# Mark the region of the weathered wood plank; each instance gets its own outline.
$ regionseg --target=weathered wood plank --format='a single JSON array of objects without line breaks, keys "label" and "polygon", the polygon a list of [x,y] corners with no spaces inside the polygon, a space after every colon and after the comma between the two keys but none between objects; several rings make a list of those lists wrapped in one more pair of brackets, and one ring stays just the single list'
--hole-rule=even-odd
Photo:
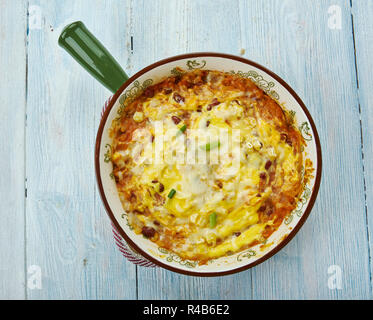
[{"label": "weathered wood plank", "polygon": [[[2,134],[0,168],[5,178],[0,180],[1,211],[12,215],[1,215],[0,241],[17,245],[0,247],[0,270],[7,275],[0,278],[0,298],[24,298],[25,271],[29,265],[39,265],[42,271],[42,289],[26,290],[30,299],[47,299],[136,298],[136,268],[122,258],[114,246],[109,223],[96,190],[93,171],[93,146],[101,106],[109,94],[57,46],[57,38],[64,25],[75,20],[83,20],[86,24],[118,59],[130,74],[159,59],[180,53],[196,51],[217,51],[239,54],[242,47],[246,50],[245,56],[270,68],[284,78],[298,93],[309,108],[318,127],[323,149],[324,164],[322,186],[314,209],[308,221],[294,240],[276,256],[250,271],[216,279],[207,279],[182,276],[160,269],[138,268],[138,298],[143,299],[230,299],[318,298],[363,299],[372,298],[368,243],[368,235],[372,246],[372,217],[368,214],[372,204],[372,169],[369,160],[372,156],[372,129],[371,86],[368,73],[372,68],[370,57],[373,29],[369,19],[373,9],[370,3],[354,0],[352,4],[359,89],[357,94],[350,6],[350,1],[333,1],[342,11],[342,30],[330,30],[327,25],[329,3],[314,6],[296,1],[214,1],[153,1],[65,1],[63,5],[58,2],[32,0],[29,5],[41,9],[40,29],[35,24],[29,35],[28,114],[26,162],[28,189],[26,208],[27,262],[24,262],[24,128],[25,82],[20,80],[26,78],[24,34],[26,23],[26,3],[3,1],[0,6],[0,71],[5,79],[0,85],[0,130]],[[342,290],[328,289],[329,265],[339,265],[342,271]],[[365,209],[363,165],[365,170],[366,204]],[[360,102],[363,143],[360,135]],[[130,40],[132,34],[134,47],[131,55]],[[361,154],[361,145],[364,152],[364,163]],[[10,55],[9,46],[16,54]],[[366,220],[370,227],[367,234]]]},{"label": "weathered wood plank", "polygon": [[[368,225],[368,235],[370,246],[370,268],[371,276],[373,273],[372,257],[373,249],[373,165],[372,161],[373,157],[373,89],[371,73],[373,66],[372,54],[373,50],[373,22],[371,18],[373,15],[373,2],[354,0],[352,3],[352,9],[354,28],[357,67],[358,77],[359,105],[361,114],[362,138],[361,144],[362,146],[365,183],[366,213]],[[373,284],[371,281],[371,289]]]},{"label": "weathered wood plank", "polygon": [[97,192],[93,160],[95,137],[100,117],[101,108],[110,93],[92,78],[65,52],[57,44],[58,37],[65,25],[76,20],[82,20],[119,60],[122,64],[127,58],[127,47],[123,39],[127,29],[126,8],[123,1],[85,1],[30,1],[30,6],[37,6],[41,11],[41,27],[30,30],[29,41],[28,109],[27,146],[26,156],[28,189],[27,208],[27,264],[40,266],[42,273],[42,289],[28,290],[28,299],[136,299],[136,267],[122,257],[114,244],[110,222],[105,213]]},{"label": "weathered wood plank", "polygon": [[24,230],[25,226],[24,215],[25,192],[24,129],[25,122],[26,92],[26,30],[27,26],[26,19],[27,7],[25,1],[16,1],[6,0],[0,2],[0,72],[1,76],[0,89],[0,170],[1,174],[0,185],[0,299],[23,299],[25,295],[25,262],[24,258],[25,246]]},{"label": "weathered wood plank", "polygon": [[[352,32],[349,1],[322,2],[316,5],[312,2],[288,1],[243,2],[240,9],[243,34],[246,40],[247,56],[264,64],[284,78],[302,98],[312,114],[319,132],[323,154],[323,176],[318,199],[308,221],[293,241],[272,259],[259,266],[253,270],[253,297],[261,299],[339,299],[370,298],[368,245],[366,235],[366,221],[364,209],[364,200],[359,117],[357,99]],[[342,273],[342,289],[329,289],[328,280],[333,274],[328,274],[328,268],[333,265],[339,266]],[[328,11],[330,5],[336,5],[341,11],[341,29],[329,29],[328,20],[331,15]]]}]

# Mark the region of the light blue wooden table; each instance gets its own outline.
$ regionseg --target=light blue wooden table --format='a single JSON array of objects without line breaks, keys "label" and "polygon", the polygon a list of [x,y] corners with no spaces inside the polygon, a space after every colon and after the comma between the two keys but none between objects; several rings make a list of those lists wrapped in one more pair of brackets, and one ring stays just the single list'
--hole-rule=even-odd
[{"label": "light blue wooden table", "polygon": [[[0,298],[7,299],[372,299],[373,205],[372,119],[373,115],[373,1],[357,0],[289,1],[126,0],[0,0]],[[124,259],[115,246],[109,220],[100,201],[95,181],[93,159],[95,134],[99,124],[101,108],[110,93],[94,80],[56,44],[58,37],[64,25],[80,19],[106,46],[130,75],[151,63],[169,56],[194,51],[214,51],[242,55],[273,70],[292,86],[309,108],[319,132],[323,153],[323,176],[318,198],[309,219],[295,238],[275,256],[253,269],[234,275],[217,278],[199,278],[180,275],[158,268],[137,267]]]}]

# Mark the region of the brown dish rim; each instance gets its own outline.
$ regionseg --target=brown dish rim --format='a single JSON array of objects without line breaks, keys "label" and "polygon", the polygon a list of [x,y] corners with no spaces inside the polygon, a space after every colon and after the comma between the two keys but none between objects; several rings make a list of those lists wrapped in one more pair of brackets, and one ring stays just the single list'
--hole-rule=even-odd
[{"label": "brown dish rim", "polygon": [[[238,56],[227,54],[211,52],[198,52],[194,53],[184,54],[167,58],[154,63],[142,69],[127,80],[112,97],[110,102],[105,110],[100,123],[96,138],[95,153],[95,165],[96,177],[101,198],[104,204],[107,213],[112,222],[120,234],[130,246],[144,257],[155,264],[171,271],[187,275],[206,277],[220,276],[232,274],[246,270],[255,266],[263,262],[273,256],[294,238],[307,219],[312,209],[317,197],[321,181],[322,163],[321,147],[318,133],[313,120],[308,110],[303,102],[291,87],[282,79],[278,75],[257,63],[247,59]],[[106,198],[101,178],[99,156],[103,131],[109,114],[115,103],[125,89],[138,78],[150,70],[164,64],[179,60],[199,57],[213,57],[224,58],[238,61],[262,70],[278,81],[291,94],[301,107],[306,115],[314,134],[317,156],[317,164],[315,182],[310,199],[305,211],[293,230],[274,248],[262,257],[253,262],[240,267],[225,271],[203,272],[190,271],[171,266],[160,261],[154,258],[139,247],[129,238],[116,219],[112,211]]]}]

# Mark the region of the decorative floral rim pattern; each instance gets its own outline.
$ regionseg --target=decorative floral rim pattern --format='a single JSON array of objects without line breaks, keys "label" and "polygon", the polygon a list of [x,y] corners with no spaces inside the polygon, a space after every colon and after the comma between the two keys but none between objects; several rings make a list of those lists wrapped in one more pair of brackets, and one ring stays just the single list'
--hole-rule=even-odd
[{"label": "decorative floral rim pattern", "polygon": [[[234,74],[244,78],[249,78],[270,96],[277,101],[280,99],[280,95],[274,90],[271,89],[275,87],[275,82],[265,80],[265,78],[252,69],[246,72],[240,71],[230,71],[231,74]],[[119,116],[123,111],[123,109],[144,91],[150,84],[154,83],[153,79],[148,79],[140,86],[138,81],[134,81],[134,86],[127,90],[125,92],[119,99],[120,105],[118,112]],[[311,191],[309,186],[304,186],[304,191],[301,196],[297,206],[283,222],[287,225],[292,222],[294,215],[301,217],[303,212],[303,208],[311,195]],[[184,260],[176,254],[169,251],[163,248],[159,247],[158,250],[165,255],[165,259],[169,262],[173,261],[189,268],[194,268],[198,265],[195,261]],[[307,141],[312,141],[312,136],[310,133],[310,128],[308,122],[304,122],[298,127],[303,137]],[[188,60],[186,66],[188,70],[201,69],[206,66],[206,61]],[[242,258],[251,258],[257,254],[255,250],[251,249],[238,253],[236,261],[242,261]],[[104,162],[108,163],[111,161],[112,149],[111,145],[107,143],[104,148],[108,149],[104,155]],[[181,67],[177,67],[171,70],[171,75],[181,75],[183,72]],[[295,124],[296,111],[290,109],[289,113]],[[128,222],[128,218],[126,218],[129,229],[133,229]],[[123,213],[122,218],[127,217],[127,215]]]},{"label": "decorative floral rim pattern", "polygon": [[271,89],[276,85],[273,81],[268,81],[264,79],[264,77],[257,72],[253,70],[250,70],[246,72],[240,71],[236,71],[236,72],[232,70],[230,73],[244,78],[249,78],[259,87],[266,93],[274,99],[279,101],[280,97],[279,94],[274,90]]},{"label": "decorative floral rim pattern", "polygon": [[[319,188],[321,176],[321,150],[319,140],[315,126],[309,113],[303,103],[293,90],[280,78],[272,72],[253,62],[240,57],[214,53],[195,53],[174,57],[160,61],[142,70],[132,77],[127,83],[122,86],[114,96],[114,101],[119,100],[121,106],[124,105],[128,98],[132,99],[140,93],[150,84],[152,80],[145,80],[141,86],[137,78],[149,71],[165,64],[182,60],[186,60],[186,66],[189,70],[197,68],[202,68],[207,65],[206,60],[198,60],[193,58],[209,57],[210,58],[222,58],[242,62],[248,66],[252,66],[272,78],[282,86],[287,92],[297,103],[299,108],[303,110],[303,115],[309,122],[303,122],[299,127],[305,140],[308,141],[314,140],[315,156],[317,167],[316,176],[313,181],[313,186],[308,186],[309,192],[305,191],[300,202],[300,207],[297,207],[291,215],[300,218],[295,220],[296,222],[291,223],[290,232],[278,243],[265,254],[261,254],[252,249],[241,252],[235,257],[238,262],[243,261],[243,258],[255,258],[252,262],[224,271],[214,271],[210,272],[194,271],[187,271],[186,268],[195,268],[194,263],[189,261],[184,261],[174,254],[167,252],[162,252],[162,248],[158,249],[160,253],[168,263],[163,263],[157,259],[148,253],[139,248],[136,243],[131,240],[121,228],[118,221],[114,217],[104,193],[100,173],[99,163],[100,145],[104,126],[114,102],[110,106],[109,110],[105,114],[100,126],[96,141],[96,170],[100,192],[109,215],[119,232],[127,242],[137,250],[145,257],[158,265],[170,270],[191,275],[208,276],[212,276],[229,274],[241,271],[257,265],[272,256],[289,242],[300,228],[309,214],[315,201],[317,193]],[[271,85],[272,81],[268,81],[259,73],[236,71],[242,76],[252,77],[253,81],[260,82],[260,86],[267,89],[263,89],[274,98],[280,95],[274,90],[275,85]],[[177,68],[171,69],[171,75],[180,71]],[[182,265],[184,269],[177,268],[175,264]],[[291,115],[295,116],[295,111],[290,111]],[[123,91],[127,98],[122,98]],[[111,148],[107,145],[106,152]],[[313,131],[314,137],[311,136]]]}]

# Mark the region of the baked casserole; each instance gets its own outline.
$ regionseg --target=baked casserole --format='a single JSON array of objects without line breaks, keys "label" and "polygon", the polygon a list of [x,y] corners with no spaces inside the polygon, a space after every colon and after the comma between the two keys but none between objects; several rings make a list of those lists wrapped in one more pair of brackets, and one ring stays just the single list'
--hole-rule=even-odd
[{"label": "baked casserole", "polygon": [[253,82],[236,74],[197,69],[190,72],[179,70],[177,76],[168,77],[159,83],[145,89],[143,93],[128,104],[111,126],[113,171],[120,199],[127,215],[129,224],[137,234],[141,234],[161,247],[177,254],[183,259],[194,260],[202,264],[214,259],[238,252],[265,241],[280,226],[282,222],[296,207],[303,190],[308,171],[304,166],[303,150],[305,142],[291,115]]}]

